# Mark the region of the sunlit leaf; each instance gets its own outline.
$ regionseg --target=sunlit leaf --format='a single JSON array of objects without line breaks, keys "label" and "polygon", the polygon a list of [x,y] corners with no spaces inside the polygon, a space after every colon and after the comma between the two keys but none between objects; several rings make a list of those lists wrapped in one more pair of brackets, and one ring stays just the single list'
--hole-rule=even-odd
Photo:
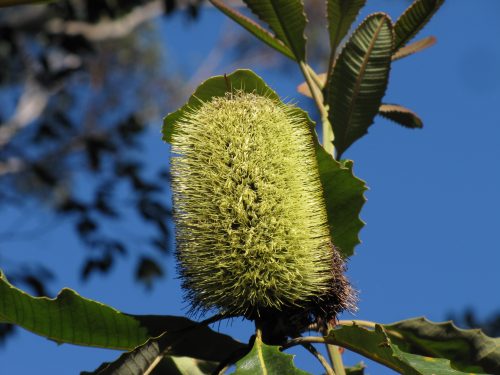
[{"label": "sunlit leaf", "polygon": [[433,36],[430,36],[406,45],[398,50],[393,54],[392,59],[394,61],[416,53],[424,50],[432,46],[436,43],[437,39]]},{"label": "sunlit leaf", "polygon": [[334,143],[339,158],[350,145],[365,134],[377,113],[386,89],[387,85],[393,47],[393,40],[392,23],[386,14],[378,13],[370,16],[357,28],[343,49],[336,62],[332,77],[327,88],[328,92],[329,115],[335,136]]},{"label": "sunlit leaf", "polygon": [[411,6],[405,11],[397,21],[394,26],[395,40],[394,51],[397,51],[408,43],[430,20],[444,2],[444,0],[415,0]]},{"label": "sunlit leaf", "polygon": [[424,318],[415,318],[383,326],[394,344],[398,345],[401,350],[425,356],[436,356],[450,360],[454,368],[467,372],[482,372],[490,374],[500,374],[500,338],[493,338],[486,336],[480,329],[459,329],[452,322],[434,323]]},{"label": "sunlit leaf", "polygon": [[[84,298],[79,295],[71,289],[63,289],[54,300],[44,297],[32,297],[9,283],[4,274],[0,272],[0,322],[15,324],[37,334],[53,340],[57,342],[122,350],[131,350],[144,343],[151,337],[155,337],[163,334],[163,340],[170,343],[169,354],[180,356],[190,356],[198,359],[209,360],[218,360],[221,356],[208,348],[201,347],[200,343],[204,340],[213,342],[226,352],[240,348],[241,344],[225,335],[220,334],[213,331],[205,325],[195,322],[183,317],[168,316],[130,315],[122,313],[104,304]],[[182,341],[177,339],[182,335]]]},{"label": "sunlit leaf", "polygon": [[413,129],[416,128],[423,128],[423,123],[417,114],[407,108],[399,105],[393,104],[382,104],[379,108],[379,112],[378,114],[404,127]]},{"label": "sunlit leaf", "polygon": [[221,0],[209,0],[213,5],[226,15],[243,27],[248,31],[271,47],[275,49],[291,59],[295,59],[295,58],[291,50],[280,40],[268,31],[249,18],[232,8],[228,6]]},{"label": "sunlit leaf", "polygon": [[349,160],[338,162],[318,144],[316,151],[320,176],[324,191],[324,196],[327,210],[329,226],[334,245],[337,247],[343,258],[347,258],[353,255],[355,246],[360,243],[359,237],[359,233],[365,223],[358,217],[366,200],[364,196],[364,192],[367,188],[365,182],[354,176],[352,170],[353,162]]},{"label": "sunlit leaf", "polygon": [[232,374],[237,375],[254,375],[259,374],[266,375],[278,375],[282,374],[293,375],[308,375],[308,373],[296,368],[293,362],[293,355],[287,354],[280,351],[278,346],[270,346],[263,343],[261,339],[258,336],[255,340],[252,350],[244,357],[237,362],[236,363],[236,371]]},{"label": "sunlit leaf", "polygon": [[394,370],[399,373],[407,375],[427,375],[432,374],[447,375],[484,374],[477,372],[473,373],[469,372],[464,372],[454,369],[449,359],[426,356],[419,355],[402,350],[398,345],[394,344],[386,332],[384,326],[377,324],[374,330],[371,330],[357,326],[345,326],[339,329],[331,330],[326,338],[327,342],[344,347],[382,364]]}]

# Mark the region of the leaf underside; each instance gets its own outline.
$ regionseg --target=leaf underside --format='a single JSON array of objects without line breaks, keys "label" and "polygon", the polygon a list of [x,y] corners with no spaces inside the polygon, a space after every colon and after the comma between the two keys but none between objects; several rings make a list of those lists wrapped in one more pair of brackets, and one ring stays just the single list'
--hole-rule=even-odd
[{"label": "leaf underside", "polygon": [[277,39],[284,43],[292,52],[297,61],[305,61],[306,55],[305,49],[306,43],[304,32],[307,21],[304,11],[304,6],[301,0],[243,0],[250,10],[260,19],[267,24],[274,33]]},{"label": "leaf underside", "polygon": [[406,45],[395,52],[392,57],[392,62],[400,59],[411,55],[424,50],[436,44],[437,39],[433,36],[429,36],[414,42]]},{"label": "leaf underside", "polygon": [[334,143],[339,158],[349,146],[366,133],[378,111],[387,86],[393,47],[393,40],[392,23],[385,13],[377,13],[368,17],[356,30],[346,44],[338,58],[328,88],[329,115],[335,136]]},{"label": "leaf underside", "polygon": [[280,40],[268,31],[246,16],[228,6],[221,0],[209,0],[212,4],[227,16],[244,28],[259,39],[284,55],[292,59],[295,59],[294,55],[290,49]]},{"label": "leaf underside", "polygon": [[365,4],[367,0],[327,0],[327,17],[331,51],[335,51],[338,47],[343,39],[347,34],[352,24],[355,20],[361,9]]},{"label": "leaf underside", "polygon": [[444,2],[444,0],[416,0],[400,17],[396,22],[394,26],[395,42],[394,51],[397,51],[408,43],[430,20]]},{"label": "leaf underside", "polygon": [[393,104],[382,104],[379,109],[379,115],[392,121],[404,127],[413,129],[418,128],[423,128],[423,122],[416,113],[405,107],[399,105]]}]

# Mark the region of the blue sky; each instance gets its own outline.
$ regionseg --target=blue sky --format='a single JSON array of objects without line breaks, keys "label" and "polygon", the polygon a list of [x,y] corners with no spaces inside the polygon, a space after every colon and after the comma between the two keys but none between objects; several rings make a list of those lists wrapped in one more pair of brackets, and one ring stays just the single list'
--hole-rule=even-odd
[{"label": "blue sky", "polygon": [[[500,103],[500,44],[497,39],[500,34],[500,2],[496,0],[453,0],[446,3],[436,17],[419,36],[436,35],[439,43],[429,50],[395,63],[385,101],[402,104],[416,111],[424,120],[424,130],[408,130],[378,118],[366,136],[345,153],[344,157],[355,160],[354,173],[366,181],[370,189],[366,194],[367,200],[361,216],[367,224],[361,233],[362,242],[349,264],[348,276],[360,293],[359,311],[354,318],[386,323],[422,315],[436,321],[443,320],[449,311],[460,311],[471,305],[482,317],[500,308],[498,297],[500,256],[498,240],[500,201],[500,120],[498,114]],[[78,272],[84,253],[70,226],[63,223],[58,230],[34,241],[11,242],[7,251],[10,257],[24,260],[44,258],[43,263],[58,270],[58,279],[50,285],[54,291],[67,286],[90,298],[101,301],[128,313],[182,315],[186,311],[171,258],[166,260],[169,275],[148,295],[134,283],[131,262],[119,262],[109,277],[94,277],[84,284],[80,282]],[[55,344],[22,330],[0,352],[2,374],[72,374],[96,368],[102,361],[109,361],[118,356],[117,352]],[[183,17],[175,16],[163,24],[168,52],[177,54],[179,62],[186,58],[188,70],[197,66],[218,36],[225,19],[213,10],[204,12],[198,23],[188,24]],[[302,81],[298,69],[292,73],[261,69],[257,66],[241,66],[254,69],[283,97],[296,99],[309,109],[309,103],[295,93],[295,86]],[[161,142],[159,133],[161,122],[159,118],[151,127],[146,140],[150,163],[158,166],[168,161],[168,147]],[[385,9],[395,20],[408,2],[389,0],[370,0],[364,14]],[[248,325],[236,321],[232,326],[221,325],[220,329],[246,341],[251,333]],[[303,352],[298,352],[297,364],[304,369],[320,373],[314,361]],[[394,372],[370,364],[367,374],[390,374]],[[353,363],[359,358],[346,354],[346,362]]]}]

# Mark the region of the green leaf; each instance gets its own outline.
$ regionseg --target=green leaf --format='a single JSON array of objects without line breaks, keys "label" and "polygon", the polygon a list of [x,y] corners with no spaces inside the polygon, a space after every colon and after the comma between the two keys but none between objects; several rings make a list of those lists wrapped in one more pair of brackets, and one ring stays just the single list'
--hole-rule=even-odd
[{"label": "green leaf", "polygon": [[304,6],[302,0],[243,0],[252,11],[256,15],[271,28],[279,40],[280,40],[291,50],[297,61],[305,61],[305,53],[306,40],[304,32],[307,21],[304,11]]},{"label": "green leaf", "polygon": [[49,3],[54,1],[56,0],[0,0],[0,7],[6,7],[20,5],[34,4],[38,4]]},{"label": "green leaf", "polygon": [[378,114],[404,127],[414,129],[423,127],[423,123],[417,114],[407,108],[399,105],[393,104],[382,104],[379,108],[379,112]]},{"label": "green leaf", "polygon": [[366,200],[364,196],[364,192],[367,188],[365,182],[354,176],[352,170],[353,162],[349,160],[338,162],[317,143],[316,152],[320,176],[324,191],[324,196],[327,210],[329,227],[333,243],[337,247],[343,258],[347,258],[353,255],[355,246],[360,243],[358,234],[364,225],[364,223],[359,217],[360,212]]},{"label": "green leaf", "polygon": [[295,59],[294,55],[290,49],[280,40],[279,40],[272,34],[266,30],[249,18],[226,5],[222,0],[209,0],[213,5],[226,15],[259,39],[286,56],[292,59]]},{"label": "green leaf", "polygon": [[[129,315],[105,305],[82,297],[72,290],[68,289],[63,289],[54,300],[44,297],[35,298],[16,288],[7,281],[4,274],[0,272],[0,322],[16,324],[34,333],[48,338],[57,342],[122,350],[130,350],[145,343],[150,337],[156,337],[163,333],[163,340],[171,342],[170,354],[180,356],[189,356],[200,359],[216,361],[222,359],[218,353],[212,352],[203,347],[199,343],[204,340],[218,346],[226,352],[240,348],[241,344],[225,335],[214,332],[206,326],[192,321],[183,317],[167,316]],[[183,340],[177,340],[182,333]]]},{"label": "green leaf", "polygon": [[[320,176],[323,188],[331,235],[334,243],[338,248],[344,258],[353,255],[355,245],[359,243],[358,233],[364,224],[359,218],[359,213],[365,201],[363,194],[366,189],[365,183],[352,175],[352,161],[337,162],[323,149],[315,138],[316,148],[316,154]],[[229,75],[212,77],[201,84],[185,105],[175,112],[171,113],[165,117],[163,128],[163,140],[170,142],[172,135],[176,130],[176,124],[186,110],[194,110],[204,102],[213,97],[224,96],[228,89],[236,88],[266,96],[276,100],[280,100],[279,96],[258,76],[250,70],[238,70]],[[294,110],[296,116],[309,123],[313,129],[314,124],[306,113],[297,106]]]},{"label": "green leaf", "polygon": [[[193,359],[195,358],[165,356],[154,368],[151,373],[151,375],[160,375],[164,374],[173,375],[211,375],[217,367],[217,363]],[[106,374],[111,363],[104,363],[95,370],[90,372],[82,371],[79,375],[101,375]],[[138,371],[138,367],[132,363],[129,369],[125,369],[112,373],[117,375],[122,374],[130,375],[134,373],[134,371]],[[144,373],[140,372],[141,375]]]},{"label": "green leaf", "polygon": [[307,375],[308,373],[296,368],[293,363],[293,355],[286,354],[280,351],[278,346],[270,346],[263,343],[259,337],[256,337],[252,350],[244,357],[237,362],[236,363],[236,370],[233,375],[279,375],[283,374],[292,375]]},{"label": "green leaf", "polygon": [[94,374],[105,375],[140,375],[148,373],[154,369],[163,361],[168,362],[162,366],[168,365],[177,367],[190,368],[189,375],[195,372],[202,373],[206,370],[210,373],[217,368],[218,364],[233,356],[235,352],[245,353],[248,349],[246,345],[240,344],[228,336],[217,333],[200,324],[197,328],[180,330],[173,332],[167,332],[156,338],[151,338],[144,344],[129,352],[122,354],[117,360],[98,369]]},{"label": "green leaf", "polygon": [[394,25],[395,40],[394,51],[396,52],[410,41],[430,20],[444,2],[444,0],[416,0],[400,17]]},{"label": "green leaf", "polygon": [[437,41],[434,36],[429,36],[400,48],[397,52],[392,55],[392,62],[397,60],[416,53],[426,49],[434,45]]},{"label": "green leaf", "polygon": [[428,357],[406,352],[402,350],[391,341],[382,325],[376,324],[375,330],[371,330],[357,326],[345,326],[339,329],[331,330],[326,338],[327,343],[341,346],[353,351],[382,364],[402,374],[409,375],[427,375],[431,374],[448,375],[473,375],[469,372],[462,372],[454,369],[448,359]]},{"label": "green leaf", "polygon": [[438,323],[431,322],[422,317],[390,324],[384,326],[393,343],[397,344],[401,350],[421,355],[445,358],[450,360],[454,368],[466,372],[482,372],[490,374],[500,374],[500,338],[491,338],[487,336],[479,329],[467,330],[457,328],[452,322]]},{"label": "green leaf", "polygon": [[354,366],[348,367],[345,368],[346,375],[364,375],[364,371],[366,368],[366,366],[362,361]]},{"label": "green leaf", "polygon": [[387,86],[393,47],[393,40],[392,23],[386,14],[378,13],[370,16],[357,28],[343,49],[336,62],[332,77],[327,88],[328,92],[329,116],[335,136],[334,143],[339,158],[350,145],[365,134],[377,113]]},{"label": "green leaf", "polygon": [[367,0],[327,0],[327,16],[331,51],[335,51],[338,47],[343,39],[347,34],[352,24],[355,20],[361,9],[365,4]]}]

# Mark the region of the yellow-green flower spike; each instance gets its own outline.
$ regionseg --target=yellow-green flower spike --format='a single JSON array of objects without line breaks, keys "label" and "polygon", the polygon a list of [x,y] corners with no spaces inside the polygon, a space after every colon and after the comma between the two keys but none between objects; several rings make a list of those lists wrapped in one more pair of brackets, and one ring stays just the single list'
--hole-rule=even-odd
[{"label": "yellow-green flower spike", "polygon": [[171,167],[175,215],[178,264],[184,289],[195,310],[205,311],[214,309],[227,314],[257,317],[264,311],[281,311],[309,306],[316,301],[331,300],[340,273],[331,268],[337,264],[341,274],[343,264],[330,243],[326,214],[314,151],[313,138],[309,125],[292,114],[292,107],[263,96],[236,91],[223,97],[215,97],[194,110],[189,111],[176,123],[176,131],[172,138],[172,152]]}]

